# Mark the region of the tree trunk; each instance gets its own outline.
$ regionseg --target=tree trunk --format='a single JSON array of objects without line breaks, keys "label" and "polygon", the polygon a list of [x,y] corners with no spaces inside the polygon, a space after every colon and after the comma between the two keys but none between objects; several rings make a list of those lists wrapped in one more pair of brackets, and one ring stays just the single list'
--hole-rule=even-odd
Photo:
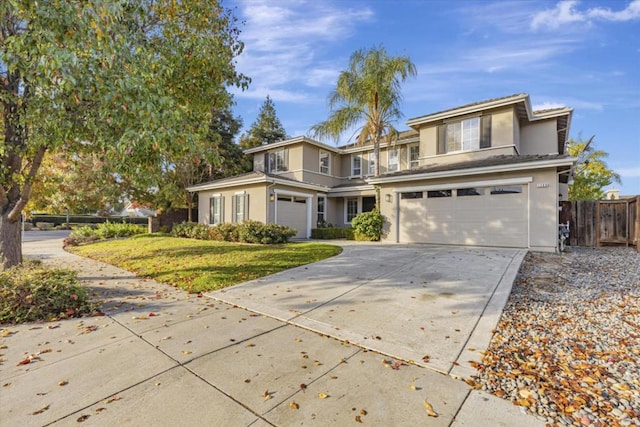
[{"label": "tree trunk", "polygon": [[13,221],[9,220],[7,211],[0,216],[0,271],[19,264],[22,262],[22,245],[21,224],[21,220]]}]

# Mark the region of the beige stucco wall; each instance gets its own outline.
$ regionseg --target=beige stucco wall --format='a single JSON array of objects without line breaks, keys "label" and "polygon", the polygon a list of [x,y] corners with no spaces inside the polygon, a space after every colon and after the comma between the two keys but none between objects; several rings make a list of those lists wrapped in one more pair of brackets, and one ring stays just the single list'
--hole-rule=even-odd
[{"label": "beige stucco wall", "polygon": [[210,190],[199,192],[198,199],[198,222],[206,224],[209,224],[209,199],[215,194],[219,194],[223,199],[223,222],[233,222],[232,213],[232,203],[233,197],[237,192],[244,191],[249,195],[249,219],[255,220],[263,222],[267,222],[266,213],[266,185],[261,183],[247,186],[223,189]]},{"label": "beige stucco wall", "polygon": [[467,152],[439,155],[437,155],[437,126],[442,123],[435,123],[429,126],[420,129],[420,140],[421,164],[425,165],[432,164],[443,164],[454,163],[462,161],[473,160],[499,155],[512,155],[516,153],[514,149],[514,139],[517,134],[514,109],[510,108],[497,110],[484,114],[491,114],[491,148]]},{"label": "beige stucco wall", "polygon": [[534,122],[521,126],[520,131],[520,154],[548,154],[557,153],[558,149],[558,139],[556,119],[550,119],[544,121]]},{"label": "beige stucco wall", "polygon": [[[475,182],[517,178],[533,178],[532,182],[528,184],[529,203],[529,246],[532,250],[549,251],[555,251],[557,242],[558,206],[558,186],[555,168],[541,170],[494,174],[480,175],[465,178],[463,177],[411,182],[403,185],[385,184],[381,186],[381,212],[385,217],[385,223],[383,241],[390,242],[396,242],[396,205],[398,200],[396,190],[400,191],[404,188],[448,184],[471,183]],[[391,195],[392,202],[387,202],[387,194]]]},{"label": "beige stucco wall", "polygon": [[520,128],[520,124],[516,114],[513,114],[513,138],[514,144],[516,148],[517,153],[521,152]]}]

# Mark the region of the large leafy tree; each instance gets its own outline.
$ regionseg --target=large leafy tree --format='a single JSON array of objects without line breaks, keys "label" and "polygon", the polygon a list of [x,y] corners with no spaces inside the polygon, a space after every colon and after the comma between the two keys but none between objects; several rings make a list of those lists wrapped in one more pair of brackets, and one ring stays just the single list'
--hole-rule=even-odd
[{"label": "large leafy tree", "polygon": [[240,146],[245,149],[261,146],[284,140],[287,138],[287,134],[281,122],[277,116],[275,106],[271,99],[268,95],[266,99],[261,107],[258,116],[246,134],[242,135],[240,142]]},{"label": "large leafy tree", "polygon": [[62,149],[74,153],[95,153],[119,174],[140,180],[140,186],[151,186],[165,155],[189,152],[207,132],[211,111],[210,101],[225,92],[228,84],[245,88],[249,80],[236,72],[234,59],[243,50],[234,16],[215,0],[116,0],[52,1],[6,0],[0,2],[0,108],[2,115],[0,150],[0,270],[21,262],[20,216],[31,195],[33,185],[46,151]]},{"label": "large leafy tree", "polygon": [[26,209],[32,211],[54,213],[63,213],[67,211],[75,213],[85,213],[108,212],[121,208],[124,199],[128,194],[126,190],[126,184],[120,176],[111,172],[107,166],[95,154],[84,154],[80,155],[63,152],[47,152],[34,183],[32,193]]},{"label": "large leafy tree", "polygon": [[393,124],[402,117],[400,106],[402,98],[400,85],[409,77],[416,75],[416,68],[408,56],[390,57],[383,46],[365,50],[357,50],[350,57],[348,69],[342,71],[339,75],[336,88],[329,96],[330,115],[328,119],[313,126],[310,130],[314,137],[323,138],[329,137],[337,140],[344,131],[355,127],[359,128],[358,144],[374,143],[375,176],[379,176],[380,142],[385,138],[391,139],[397,132]]},{"label": "large leafy tree", "polygon": [[242,125],[241,119],[232,115],[229,102],[225,102],[223,107],[213,107],[209,128],[207,133],[192,150],[171,157],[167,156],[157,188],[153,189],[145,199],[150,201],[157,208],[164,210],[187,207],[188,211],[188,220],[192,219],[193,194],[187,191],[187,187],[209,180],[222,178],[248,171],[250,167],[241,149],[234,140]]},{"label": "large leafy tree", "polygon": [[573,183],[569,185],[569,200],[599,200],[604,198],[605,193],[603,189],[614,182],[621,182],[620,176],[614,171],[608,168],[604,159],[608,157],[608,153],[602,150],[596,150],[593,143],[596,136],[593,136],[584,142],[580,137],[576,140],[572,139],[568,141],[567,150],[568,154],[578,159],[573,170]]}]

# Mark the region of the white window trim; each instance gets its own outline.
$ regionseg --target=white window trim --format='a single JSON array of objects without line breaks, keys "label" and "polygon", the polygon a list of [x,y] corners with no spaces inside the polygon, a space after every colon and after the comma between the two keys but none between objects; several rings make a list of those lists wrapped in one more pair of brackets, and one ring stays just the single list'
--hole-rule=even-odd
[{"label": "white window trim", "polygon": [[351,223],[348,219],[348,200],[351,199],[355,198],[357,201],[356,215],[362,212],[362,197],[360,196],[353,196],[349,197],[345,197],[344,206],[344,223],[347,224],[351,224]]},{"label": "white window trim", "polygon": [[223,198],[221,194],[219,193],[215,193],[217,194],[212,194],[209,199],[211,204],[211,199],[219,199],[220,203],[219,204],[219,208],[220,212],[219,213],[220,221],[217,223],[215,223],[212,217],[211,206],[210,204],[209,219],[209,225],[213,226],[216,225],[220,224],[224,222],[224,215]]},{"label": "white window trim", "polygon": [[[351,177],[361,177],[362,175],[362,168],[363,158],[362,154],[351,154],[350,161],[350,169]],[[354,159],[355,159],[358,158],[360,162],[360,170],[359,174],[355,174],[354,171]]]},{"label": "white window trim", "polygon": [[[330,152],[324,150],[320,150],[319,153],[319,173],[325,175],[330,175],[331,171],[331,156]],[[322,158],[326,156],[328,160],[327,163],[327,171],[325,172],[322,171]]]},{"label": "white window trim", "polygon": [[[287,172],[287,167],[286,148],[282,148],[277,150],[271,151],[268,152],[268,156],[266,168],[269,173],[280,173]],[[282,164],[283,170],[278,169],[278,156],[280,153],[282,156]],[[271,158],[272,154],[274,157],[274,164],[275,168],[273,170],[271,167]]]},{"label": "white window trim", "polygon": [[[407,165],[408,169],[411,169],[420,165],[420,145],[418,144],[410,144],[412,145],[407,145]],[[417,164],[414,166],[412,166],[411,153],[411,149],[413,148],[417,148],[418,150],[418,157],[414,162]]]},{"label": "white window trim", "polygon": [[[445,142],[447,154],[455,154],[467,152],[471,152],[480,150],[481,137],[482,129],[482,121],[480,116],[476,116],[470,117],[464,119],[446,123],[447,128],[445,130]],[[464,140],[463,136],[464,132],[463,122],[473,120],[478,120],[478,131],[477,146],[476,148],[464,149]],[[457,124],[461,124],[461,138],[460,143],[461,149],[457,150],[449,150],[449,145],[447,137],[448,131],[448,126]]]},{"label": "white window trim", "polygon": [[[390,172],[395,172],[400,170],[400,152],[399,148],[392,148],[387,151],[387,171]],[[395,158],[395,163],[396,169],[392,170],[391,169],[391,164],[392,166],[391,159],[391,153],[392,151],[396,153]]]},{"label": "white window trim", "polygon": [[233,218],[234,223],[240,223],[245,220],[247,220],[246,216],[245,207],[245,198],[247,195],[246,191],[239,191],[234,193],[237,196],[243,196],[242,198],[242,202],[240,205],[242,208],[242,220],[243,221],[238,221],[239,210],[238,209],[238,197],[236,197],[233,201],[235,205],[234,207],[235,211],[235,214]]},{"label": "white window trim", "polygon": [[365,158],[366,156],[366,165],[367,169],[366,172],[366,176],[374,176],[375,174],[375,152],[373,151],[369,151],[365,153],[364,152],[362,157]]},{"label": "white window trim", "polygon": [[322,199],[324,200],[323,207],[324,209],[322,213],[323,213],[323,220],[326,224],[327,220],[327,196],[323,194],[317,194],[317,196],[316,196],[318,200],[316,203],[316,225],[318,222],[318,215],[320,212],[318,209],[318,202],[321,198]]}]

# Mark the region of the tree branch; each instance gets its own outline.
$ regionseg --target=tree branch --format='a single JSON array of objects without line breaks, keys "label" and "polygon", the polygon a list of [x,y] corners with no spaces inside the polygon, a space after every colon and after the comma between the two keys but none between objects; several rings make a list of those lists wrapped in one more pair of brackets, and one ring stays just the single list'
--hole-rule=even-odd
[{"label": "tree branch", "polygon": [[8,216],[9,221],[17,221],[22,211],[28,202],[30,197],[31,192],[34,179],[43,161],[47,146],[41,145],[35,155],[23,187],[21,197],[10,212]]}]

